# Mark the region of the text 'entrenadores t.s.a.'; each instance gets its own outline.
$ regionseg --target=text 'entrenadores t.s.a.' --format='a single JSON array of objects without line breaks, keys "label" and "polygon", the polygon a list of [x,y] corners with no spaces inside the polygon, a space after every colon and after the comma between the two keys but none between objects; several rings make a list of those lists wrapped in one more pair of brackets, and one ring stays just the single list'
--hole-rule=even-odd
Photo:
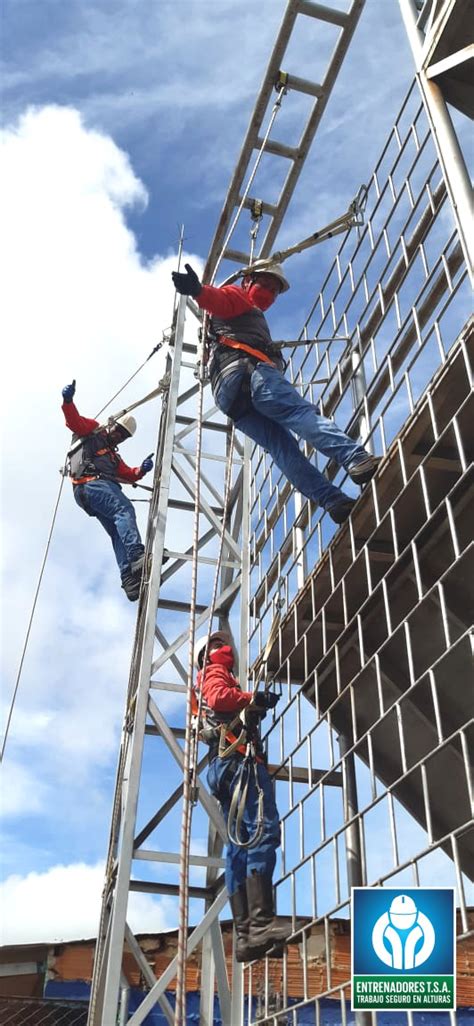
[{"label": "text 'entrenadores t.s.a.'", "polygon": [[403,890],[383,887],[369,888],[352,888],[352,1009],[390,1010],[451,1010],[455,1008],[455,924],[453,888],[411,888]]}]

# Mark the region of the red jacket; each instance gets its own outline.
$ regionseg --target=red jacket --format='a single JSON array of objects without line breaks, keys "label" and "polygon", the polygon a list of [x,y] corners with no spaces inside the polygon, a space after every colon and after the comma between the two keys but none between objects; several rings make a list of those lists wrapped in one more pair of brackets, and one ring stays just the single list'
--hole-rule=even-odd
[{"label": "red jacket", "polygon": [[234,317],[256,308],[256,304],[251,299],[248,293],[239,286],[231,284],[218,287],[204,285],[196,300],[199,307],[218,317]]},{"label": "red jacket", "polygon": [[[62,409],[65,417],[66,425],[72,432],[80,436],[84,437],[90,434],[99,426],[99,422],[93,419],[84,417],[80,415],[74,403],[62,403]],[[119,456],[118,460],[116,476],[117,480],[127,483],[133,483],[145,476],[140,467],[130,468]]]},{"label": "red jacket", "polygon": [[250,703],[252,699],[252,694],[241,690],[239,683],[228,668],[218,664],[208,663],[205,674],[204,680],[202,680],[202,671],[197,674],[197,687],[202,690],[203,700],[211,710],[217,713],[236,713]]}]

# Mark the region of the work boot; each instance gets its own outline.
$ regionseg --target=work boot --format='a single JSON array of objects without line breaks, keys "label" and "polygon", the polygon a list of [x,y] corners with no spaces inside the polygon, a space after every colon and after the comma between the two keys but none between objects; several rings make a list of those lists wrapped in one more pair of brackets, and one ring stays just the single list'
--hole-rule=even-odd
[{"label": "work boot", "polygon": [[341,497],[331,508],[327,510],[331,518],[335,523],[340,524],[347,520],[355,504],[356,500],[342,493],[341,492]]},{"label": "work boot", "polygon": [[[150,553],[145,557],[144,553],[131,563],[131,572],[137,576],[141,580],[144,567],[146,567],[146,573],[150,575],[152,562],[152,553]],[[166,550],[163,551],[162,564],[163,565],[169,560],[169,556]]]},{"label": "work boot", "polygon": [[[140,582],[145,562],[145,553],[142,553],[138,558],[131,563],[130,568],[131,573],[138,578]],[[150,569],[151,563],[151,553],[147,560],[147,568]]]},{"label": "work boot", "polygon": [[229,895],[229,900],[236,933],[236,958],[237,962],[248,962],[263,956],[265,948],[261,946],[255,947],[251,947],[249,941],[249,915],[246,888],[244,883],[233,895]]},{"label": "work boot", "polygon": [[133,602],[138,600],[140,587],[140,578],[128,571],[122,575],[122,582],[121,586],[129,600]]},{"label": "work boot", "polygon": [[[284,947],[288,934],[288,927],[280,927],[276,924],[275,915],[272,879],[269,875],[253,872],[246,880],[246,889],[250,924],[249,922],[248,942],[252,950],[261,949],[263,954],[267,954],[271,957],[282,957]],[[263,957],[255,955],[252,957]]]},{"label": "work boot", "polygon": [[356,484],[361,485],[368,483],[374,475],[377,469],[380,459],[367,452],[365,458],[349,467],[348,472],[351,478]]}]

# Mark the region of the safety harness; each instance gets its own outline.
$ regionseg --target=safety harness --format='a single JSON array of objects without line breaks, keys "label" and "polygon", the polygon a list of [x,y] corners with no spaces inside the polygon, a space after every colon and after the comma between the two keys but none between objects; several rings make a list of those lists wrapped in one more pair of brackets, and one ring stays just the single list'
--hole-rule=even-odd
[{"label": "safety harness", "polygon": [[73,435],[73,444],[67,454],[69,475],[72,480],[73,485],[79,485],[94,480],[100,479],[116,480],[117,469],[120,459],[116,447],[111,446],[107,430],[103,427],[99,427],[89,435],[85,436]]},{"label": "safety harness", "polygon": [[194,686],[192,696],[192,714],[199,739],[210,747],[210,759],[217,757],[226,759],[236,752],[245,756],[248,742],[247,735],[248,731],[239,715],[221,713],[219,718],[210,708],[202,695],[201,698],[201,715],[199,719],[199,700]]},{"label": "safety harness", "polygon": [[[238,847],[251,848],[258,844],[263,833],[264,815],[264,794],[259,782],[257,764],[265,762],[255,725],[245,724],[240,715],[220,713],[219,718],[210,708],[201,693],[201,715],[199,719],[199,701],[195,686],[192,693],[192,710],[195,728],[199,739],[210,747],[210,760],[216,757],[225,759],[236,753],[243,756],[234,783],[227,821],[227,829],[229,841]],[[249,837],[242,837],[242,827],[249,787],[253,775],[257,796],[257,812],[255,830]]]},{"label": "safety harness", "polygon": [[212,389],[214,394],[218,391],[223,380],[231,374],[239,373],[239,384],[236,398],[227,415],[236,422],[249,411],[251,406],[250,378],[257,364],[263,362],[281,371],[285,370],[286,364],[278,347],[274,347],[266,320],[262,311],[255,307],[244,313],[228,319],[213,316],[208,324],[207,338],[210,349],[209,373]]}]

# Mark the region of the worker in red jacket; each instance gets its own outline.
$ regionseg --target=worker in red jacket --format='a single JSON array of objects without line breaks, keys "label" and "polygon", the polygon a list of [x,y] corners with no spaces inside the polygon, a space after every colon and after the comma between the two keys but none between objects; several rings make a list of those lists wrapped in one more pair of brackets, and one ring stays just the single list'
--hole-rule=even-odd
[{"label": "worker in red jacket", "polygon": [[303,398],[283,374],[284,364],[279,350],[273,346],[269,328],[263,312],[271,306],[280,293],[286,292],[290,287],[279,265],[262,266],[257,262],[244,273],[242,284],[225,285],[219,288],[202,284],[190,265],[186,263],[186,273],[173,272],[172,277],[177,292],[195,297],[199,307],[212,315],[210,334],[212,351],[209,367],[212,390],[217,406],[234,421],[237,427],[270,453],[274,461],[296,489],[325,509],[336,523],[342,523],[349,515],[356,501],[327,480],[301,451],[292,432],[312,444],[314,448],[345,468],[354,482],[360,485],[369,481],[376,471],[378,460],[341,430],[334,422],[319,414],[317,407]]},{"label": "worker in red jacket", "polygon": [[[226,854],[225,878],[236,932],[236,958],[241,962],[259,958],[271,950],[272,956],[280,956],[288,931],[275,925],[275,915],[272,876],[276,861],[276,851],[280,844],[280,822],[271,779],[268,772],[259,730],[260,719],[275,705],[279,695],[266,692],[243,692],[232,672],[235,659],[230,637],[225,632],[217,631],[210,635],[204,676],[202,671],[207,639],[202,637],[196,644],[194,656],[198,672],[195,690],[197,697],[201,691],[200,737],[210,746],[208,778],[210,791],[219,801],[228,825],[232,796],[241,791],[242,775],[246,758],[248,763],[248,741],[252,741],[255,754],[248,777],[248,787],[242,818],[243,840],[253,838],[260,824],[260,839],[250,847],[243,847],[229,839]],[[259,822],[258,787],[263,793],[263,816]]]},{"label": "worker in red jacket", "polygon": [[133,504],[122,492],[120,482],[132,484],[139,480],[153,468],[153,460],[148,456],[139,467],[132,468],[123,462],[117,451],[118,445],[136,432],[136,421],[131,415],[124,415],[111,425],[100,425],[98,421],[80,415],[73,401],[76,386],[74,381],[62,390],[63,401],[62,408],[67,426],[73,433],[73,444],[69,454],[69,466],[75,501],[89,516],[96,517],[110,536],[121,577],[122,587],[130,601],[137,601],[144,562],[144,548],[138,528]]}]

